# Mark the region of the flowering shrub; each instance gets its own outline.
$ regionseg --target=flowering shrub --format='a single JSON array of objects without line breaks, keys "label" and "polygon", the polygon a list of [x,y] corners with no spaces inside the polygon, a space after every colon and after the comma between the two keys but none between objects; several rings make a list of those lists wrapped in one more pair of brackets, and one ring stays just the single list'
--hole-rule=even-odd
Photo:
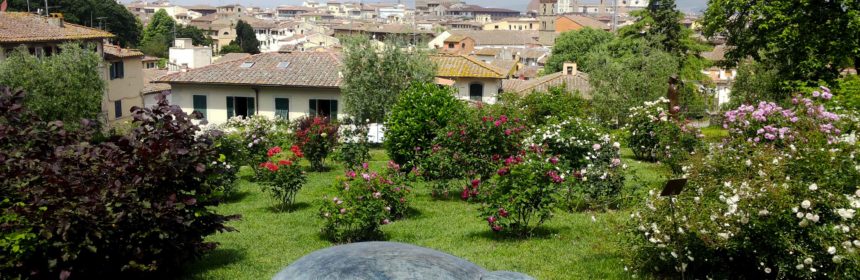
[{"label": "flowering shrub", "polygon": [[270,119],[260,115],[256,115],[248,118],[240,116],[230,118],[226,123],[216,126],[211,126],[207,129],[223,132],[220,137],[216,137],[216,145],[219,151],[226,156],[226,162],[238,166],[253,166],[265,160],[266,150],[270,147],[282,145],[288,145],[288,132],[289,124],[288,120],[280,118]]},{"label": "flowering shrub", "polygon": [[563,121],[556,121],[536,129],[531,137],[527,139],[527,143],[545,146],[548,154],[558,155],[566,174],[570,176],[566,183],[567,189],[565,193],[568,208],[594,208],[616,206],[618,202],[620,191],[625,181],[624,170],[626,165],[622,164],[620,152],[620,144],[616,142],[598,125],[593,121],[577,118],[571,118]]},{"label": "flowering shrub", "polygon": [[134,127],[127,135],[110,137],[100,142],[93,140],[101,133],[86,120],[73,131],[65,130],[63,122],[46,122],[36,117],[22,106],[25,95],[4,90],[0,96],[0,219],[0,279],[65,279],[116,279],[128,276],[141,276],[140,272],[162,272],[174,269],[217,245],[205,241],[205,237],[217,232],[231,230],[224,223],[234,218],[217,214],[212,210],[219,202],[214,196],[218,176],[224,171],[219,164],[209,164],[219,159],[210,134],[195,135],[200,129],[191,120],[201,117],[199,113],[188,116],[177,106],[168,105],[163,95],[159,95],[157,107],[132,108]]},{"label": "flowering shrub", "polygon": [[304,156],[297,146],[292,146],[289,154],[283,151],[280,147],[276,146],[268,150],[267,155],[269,160],[259,164],[257,174],[260,185],[274,197],[279,203],[282,210],[292,205],[296,194],[301,188],[306,181],[306,176],[298,165],[298,161]]},{"label": "flowering shrub", "polygon": [[[704,136],[698,128],[696,128],[686,121],[682,122],[674,120],[667,109],[670,100],[662,98],[652,102],[645,102],[643,106],[631,108],[631,112],[627,128],[629,132],[628,145],[639,160],[658,161],[668,165],[674,173],[678,174],[682,172],[681,167],[684,162],[695,149],[701,145],[701,140]],[[678,108],[673,108],[677,113]]]},{"label": "flowering shrub", "polygon": [[[402,172],[400,165],[393,161],[389,161],[388,165],[383,174],[388,184],[381,185],[379,190],[382,194],[383,199],[385,200],[389,219],[394,220],[404,218],[408,211],[410,203],[410,195],[413,189],[409,186],[409,182],[415,181],[414,172]],[[364,169],[367,169],[365,165]]]},{"label": "flowering shrub", "polygon": [[532,146],[528,151],[506,158],[503,166],[498,169],[491,182],[485,185],[481,195],[482,205],[481,209],[482,217],[487,221],[490,228],[496,232],[507,232],[522,236],[529,236],[533,230],[551,217],[557,202],[565,177],[558,165],[557,157],[545,155],[540,146]]},{"label": "flowering shrub", "polygon": [[336,147],[338,136],[338,126],[330,121],[330,118],[315,116],[313,117],[304,117],[296,121],[295,126],[295,141],[298,146],[311,164],[311,169],[318,171],[323,170],[326,157]]},{"label": "flowering shrub", "polygon": [[[826,126],[835,118],[818,102],[830,99],[820,91],[808,99],[799,95],[791,108],[782,108],[766,102],[754,108],[745,105],[737,110],[727,113],[726,126],[732,132],[724,144],[712,144],[707,155],[698,155],[686,169],[689,182],[684,192],[671,201],[652,192],[643,208],[633,213],[629,236],[632,246],[630,264],[636,272],[664,275],[678,274],[682,271],[693,278],[752,279],[855,279],[860,277],[860,240],[859,221],[855,215],[860,207],[860,163],[857,146],[834,140],[839,126]],[[766,129],[769,125],[777,130]]]},{"label": "flowering shrub", "polygon": [[335,158],[344,164],[345,168],[354,170],[359,168],[361,164],[370,160],[368,137],[369,130],[366,122],[362,123],[351,118],[344,121],[340,126],[340,144],[335,154]]},{"label": "flowering shrub", "polygon": [[[348,171],[346,178],[338,181],[335,186],[337,190],[336,195],[330,199],[327,196],[319,213],[324,221],[322,231],[323,235],[334,242],[353,242],[382,239],[383,235],[380,229],[380,225],[387,224],[391,221],[391,207],[387,202],[398,195],[393,193],[394,182],[385,177],[365,169],[359,175],[354,171]],[[388,199],[384,198],[382,193],[390,190]],[[405,189],[398,193],[408,192]]]}]

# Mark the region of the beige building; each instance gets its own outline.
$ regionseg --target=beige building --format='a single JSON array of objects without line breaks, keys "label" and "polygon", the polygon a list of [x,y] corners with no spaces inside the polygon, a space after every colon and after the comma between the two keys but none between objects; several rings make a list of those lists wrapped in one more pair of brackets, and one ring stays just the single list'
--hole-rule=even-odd
[{"label": "beige building", "polygon": [[450,86],[456,89],[456,97],[460,99],[491,104],[496,102],[498,93],[500,93],[502,88],[502,80],[508,76],[510,71],[483,62],[475,58],[463,55],[443,54],[431,56],[431,60],[437,65],[437,71],[436,80],[437,84]]},{"label": "beige building", "polygon": [[531,18],[510,18],[508,19],[504,19],[500,21],[492,22],[488,23],[483,26],[483,30],[527,30],[536,31],[540,30],[540,23],[537,19]]},{"label": "beige building", "polygon": [[505,91],[519,93],[517,94],[526,95],[535,92],[546,92],[553,88],[561,87],[566,92],[573,94],[579,94],[580,98],[591,99],[592,95],[592,88],[589,81],[589,76],[585,73],[578,71],[577,64],[568,62],[563,65],[563,71],[542,76],[528,81],[520,80],[505,80]]},{"label": "beige building", "polygon": [[104,45],[104,60],[107,65],[105,71],[107,92],[102,105],[104,111],[109,122],[115,122],[129,119],[131,115],[130,111],[133,106],[143,106],[142,93],[144,85],[143,62],[144,54],[138,50],[128,49],[124,49],[114,45]]},{"label": "beige building", "polygon": [[178,73],[170,74],[160,78],[155,82],[169,84],[171,88],[171,102],[179,106],[186,112],[200,111],[210,123],[217,124],[226,122],[230,117],[260,115],[272,118],[279,117],[294,119],[309,115],[318,115],[336,117],[343,117],[341,106],[341,93],[340,88],[342,81],[339,70],[341,59],[338,54],[331,52],[296,52],[292,53],[264,53]]}]

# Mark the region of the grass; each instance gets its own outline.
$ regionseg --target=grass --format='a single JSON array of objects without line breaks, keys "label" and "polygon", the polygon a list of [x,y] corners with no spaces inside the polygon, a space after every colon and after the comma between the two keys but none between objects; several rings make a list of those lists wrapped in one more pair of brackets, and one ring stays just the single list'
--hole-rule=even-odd
[{"label": "grass", "polygon": [[[415,188],[412,206],[414,210],[410,217],[382,227],[388,241],[407,243],[439,250],[471,261],[489,270],[510,270],[528,274],[539,279],[626,279],[631,277],[623,271],[623,249],[620,245],[622,228],[627,219],[628,211],[616,211],[601,213],[568,213],[561,211],[541,228],[536,236],[529,239],[505,239],[493,234],[478,214],[477,205],[456,200],[435,200],[429,197],[429,189],[419,184]],[[310,173],[308,182],[298,194],[296,206],[291,212],[278,212],[273,207],[275,202],[254,183],[241,180],[236,200],[217,208],[218,212],[226,214],[241,214],[243,219],[228,224],[239,231],[213,235],[208,240],[221,243],[217,249],[189,266],[183,275],[183,279],[269,279],[280,270],[301,257],[313,251],[335,245],[318,235],[322,224],[318,214],[320,202],[326,194],[332,192],[334,178],[343,174],[343,168],[330,163],[334,167],[330,172]],[[628,180],[628,191],[639,192],[646,188],[641,185],[656,185],[665,178],[665,172],[661,167],[631,160],[629,151],[625,151],[625,160],[636,180]],[[371,168],[380,169],[388,162],[383,150],[373,150]]]}]

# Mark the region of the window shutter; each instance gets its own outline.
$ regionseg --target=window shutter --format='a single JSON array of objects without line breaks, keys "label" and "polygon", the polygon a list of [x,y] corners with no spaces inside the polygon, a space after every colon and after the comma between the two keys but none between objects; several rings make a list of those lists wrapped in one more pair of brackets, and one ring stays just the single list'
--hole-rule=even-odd
[{"label": "window shutter", "polygon": [[233,103],[234,101],[233,97],[229,96],[227,98],[227,113],[228,119],[231,118],[235,115],[234,109],[234,105]]},{"label": "window shutter", "polygon": [[114,63],[111,63],[109,69],[109,79],[112,80],[116,78],[116,68]]},{"label": "window shutter", "polygon": [[120,118],[122,115],[122,101],[120,100],[118,100],[114,102],[115,118]]},{"label": "window shutter", "polygon": [[207,116],[207,103],[206,96],[202,95],[194,95],[193,98],[193,103],[194,111],[196,111],[200,112],[203,116],[205,119]]},{"label": "window shutter", "polygon": [[124,78],[124,64],[121,60],[119,63],[118,61],[118,78]]},{"label": "window shutter", "polygon": [[288,119],[289,117],[289,99],[285,98],[275,98],[275,116],[280,117]]},{"label": "window shutter", "polygon": [[331,100],[330,103],[330,110],[331,114],[330,118],[333,120],[337,120],[338,110],[338,101],[336,100]]},{"label": "window shutter", "polygon": [[309,114],[310,116],[314,116],[316,115],[317,101],[316,99],[310,99],[309,104]]},{"label": "window shutter", "polygon": [[247,107],[248,109],[247,116],[250,116],[248,117],[255,115],[256,112],[255,107],[255,99],[253,98],[247,98]]}]

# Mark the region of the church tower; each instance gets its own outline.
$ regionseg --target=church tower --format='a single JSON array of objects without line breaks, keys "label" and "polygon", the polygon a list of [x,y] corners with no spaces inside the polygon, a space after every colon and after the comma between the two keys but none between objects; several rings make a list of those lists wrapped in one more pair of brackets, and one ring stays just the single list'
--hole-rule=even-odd
[{"label": "church tower", "polygon": [[540,22],[539,38],[539,42],[544,45],[549,46],[553,46],[556,37],[555,28],[555,21],[557,16],[558,0],[540,0],[540,7],[538,11],[538,18]]}]

